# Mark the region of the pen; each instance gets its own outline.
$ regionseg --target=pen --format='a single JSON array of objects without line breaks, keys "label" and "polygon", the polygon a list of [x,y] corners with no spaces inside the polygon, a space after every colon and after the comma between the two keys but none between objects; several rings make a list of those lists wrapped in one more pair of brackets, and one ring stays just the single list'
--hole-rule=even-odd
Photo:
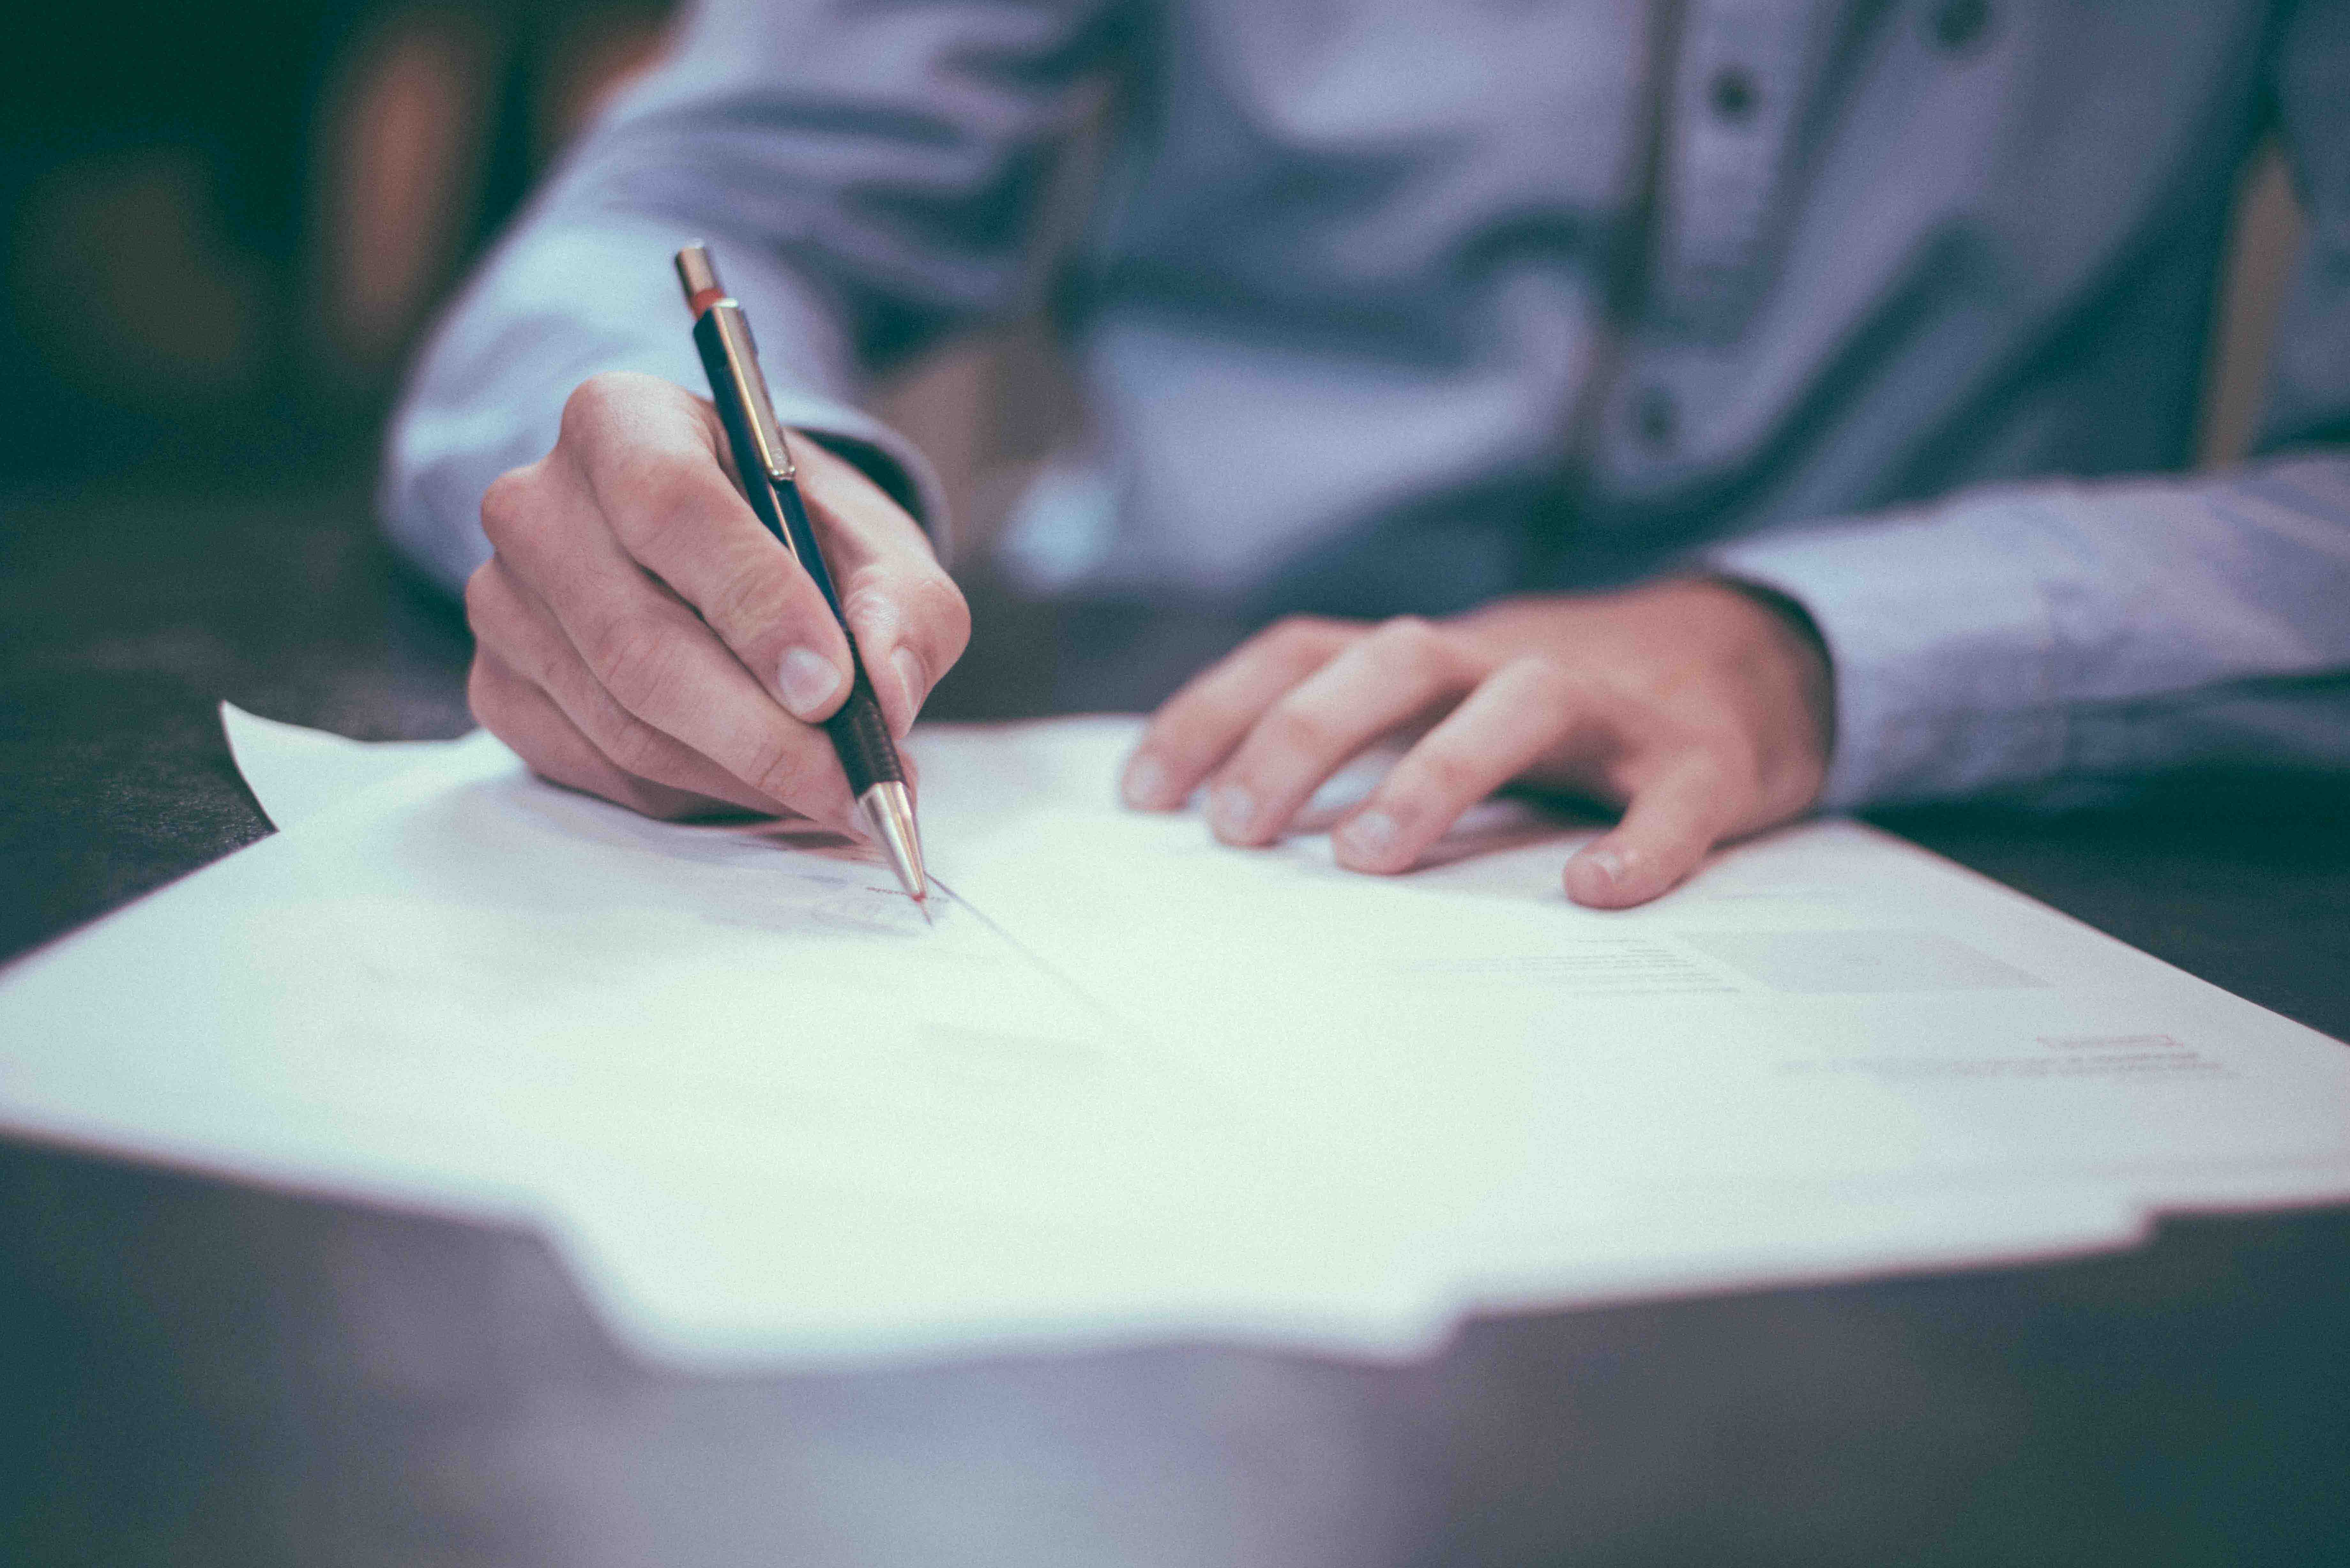
[{"label": "pen", "polygon": [[725,294],[705,247],[696,243],[676,253],[675,265],[695,321],[692,334],[747,496],[760,520],[814,581],[835,617],[849,647],[853,680],[847,700],[825,724],[862,814],[907,893],[929,919],[926,879],[916,821],[902,767],[806,513],[788,444],[775,414],[746,318],[738,301]]}]

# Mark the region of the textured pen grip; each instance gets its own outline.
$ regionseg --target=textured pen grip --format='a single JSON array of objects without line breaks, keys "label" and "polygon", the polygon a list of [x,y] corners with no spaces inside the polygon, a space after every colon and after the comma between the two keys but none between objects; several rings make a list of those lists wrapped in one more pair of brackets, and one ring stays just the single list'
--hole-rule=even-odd
[{"label": "textured pen grip", "polygon": [[859,659],[850,695],[838,711],[824,724],[836,748],[854,797],[859,797],[877,783],[905,781],[903,768],[876,697]]}]

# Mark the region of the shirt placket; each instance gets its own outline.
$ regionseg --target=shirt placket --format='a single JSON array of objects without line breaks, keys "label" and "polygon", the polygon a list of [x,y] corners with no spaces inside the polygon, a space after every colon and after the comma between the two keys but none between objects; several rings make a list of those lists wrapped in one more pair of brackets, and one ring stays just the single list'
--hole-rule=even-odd
[{"label": "shirt placket", "polygon": [[1801,99],[1825,0],[1688,0],[1674,70],[1659,198],[1659,243],[1654,254],[1647,315],[1705,337],[1734,331],[1765,266],[1770,226],[1790,161],[1788,147],[1799,130]]},{"label": "shirt placket", "polygon": [[[1849,0],[1654,0],[1660,55],[1652,71],[1654,126],[1635,271],[1624,276],[1593,361],[1594,377],[1570,423],[1570,513],[1600,535],[1641,523],[1644,512],[1614,504],[1674,483],[1687,472],[1706,387],[1682,382],[1699,373],[1679,345],[1734,339],[1769,268],[1772,229],[1787,176],[1790,145],[1802,128],[1802,100],[1824,26],[1833,26]],[[1575,547],[1563,536],[1549,541],[1555,554]]]}]

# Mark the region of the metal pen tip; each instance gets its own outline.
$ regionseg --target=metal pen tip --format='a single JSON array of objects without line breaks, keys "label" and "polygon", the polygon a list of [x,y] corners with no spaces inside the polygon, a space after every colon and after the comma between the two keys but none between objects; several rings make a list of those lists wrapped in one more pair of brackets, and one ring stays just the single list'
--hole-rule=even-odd
[{"label": "metal pen tip", "polygon": [[927,921],[931,918],[927,903],[928,887],[916,823],[910,795],[903,783],[892,781],[873,784],[858,798],[862,815],[908,896],[922,909]]}]

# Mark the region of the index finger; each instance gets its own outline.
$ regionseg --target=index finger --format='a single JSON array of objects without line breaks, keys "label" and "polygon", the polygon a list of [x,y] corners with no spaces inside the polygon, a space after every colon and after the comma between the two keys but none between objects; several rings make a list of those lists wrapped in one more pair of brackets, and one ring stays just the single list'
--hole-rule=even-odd
[{"label": "index finger", "polygon": [[1348,623],[1295,616],[1257,635],[1181,688],[1154,715],[1124,773],[1121,790],[1129,805],[1148,809],[1172,809],[1188,798],[1194,788],[1237,747],[1257,721],[1283,694],[1326,664],[1362,631]]}]

